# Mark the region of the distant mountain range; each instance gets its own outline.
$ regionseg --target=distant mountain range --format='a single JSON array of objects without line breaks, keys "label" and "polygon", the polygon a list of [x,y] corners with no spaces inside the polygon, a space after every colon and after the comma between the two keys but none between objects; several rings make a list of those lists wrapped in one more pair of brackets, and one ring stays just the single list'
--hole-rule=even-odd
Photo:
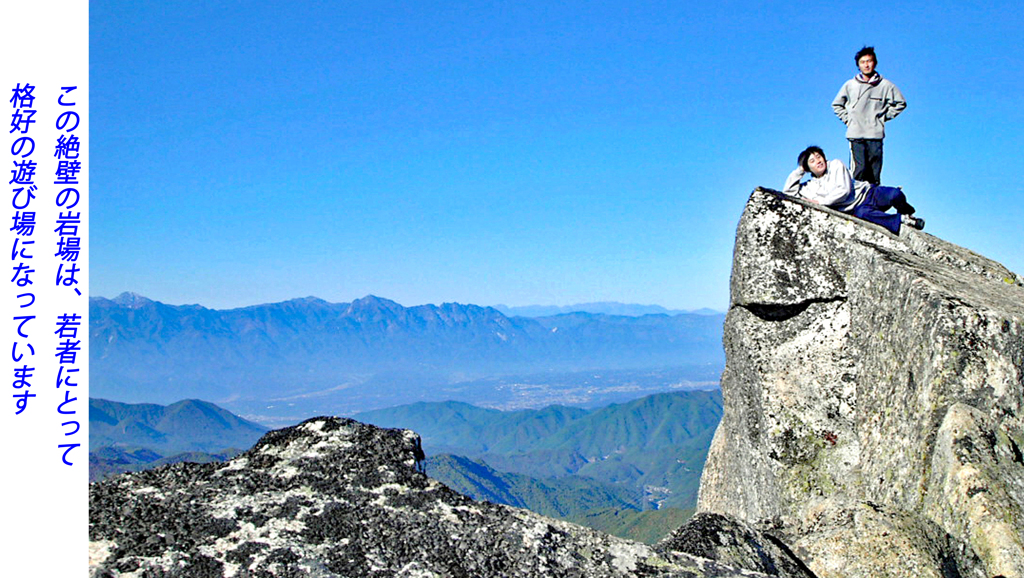
[{"label": "distant mountain range", "polygon": [[89,405],[90,479],[99,479],[109,474],[148,468],[179,461],[194,461],[199,462],[223,460],[249,448],[268,430],[260,425],[241,418],[211,403],[199,400],[183,400],[167,406],[152,404],[127,404],[90,397]]},{"label": "distant mountain range", "polygon": [[[127,292],[112,300],[96,296],[90,300],[91,390],[95,396],[127,402],[170,403],[183,398],[209,399],[243,411],[248,415],[275,414],[296,400],[324,414],[392,405],[419,399],[450,399],[442,390],[451,384],[502,375],[691,366],[717,374],[724,360],[721,342],[722,315],[663,314],[634,317],[581,312],[537,318],[508,317],[494,308],[451,303],[408,307],[373,295],[348,303],[330,303],[314,297],[229,310],[211,310],[198,305],[171,306]],[[312,415],[304,409],[297,418]]]},{"label": "distant mountain range", "polygon": [[492,306],[506,316],[541,317],[580,312],[587,313],[623,316],[630,316],[657,315],[661,314],[668,315],[690,314],[707,315],[719,315],[723,313],[707,308],[703,308],[695,310],[672,310],[656,305],[627,304],[616,302],[593,302],[564,306],[539,305],[517,306],[511,307],[500,304]]},{"label": "distant mountain range", "polygon": [[90,398],[89,407],[90,429],[90,446],[145,447],[163,452],[211,451],[234,447],[245,450],[269,429],[239,417],[211,403],[194,399],[180,401],[167,406],[152,404],[126,404],[98,398]]}]

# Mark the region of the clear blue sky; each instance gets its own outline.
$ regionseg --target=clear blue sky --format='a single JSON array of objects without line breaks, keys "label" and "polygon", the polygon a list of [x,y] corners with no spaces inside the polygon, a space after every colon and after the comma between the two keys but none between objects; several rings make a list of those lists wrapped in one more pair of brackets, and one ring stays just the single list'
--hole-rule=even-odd
[{"label": "clear blue sky", "polygon": [[1024,21],[1019,0],[970,4],[959,2],[468,2],[446,1],[146,2],[90,2],[91,164],[91,293],[110,297],[128,289],[167,303],[226,308],[312,295],[340,303],[373,293],[409,305],[450,301],[488,305],[564,304],[608,300],[685,308],[726,308],[734,229],[749,193],[758,185],[780,188],[802,147],[819,143],[829,156],[849,161],[843,127],[828,106],[842,83],[856,73],[853,55],[864,43],[876,46],[880,72],[899,86],[910,105],[888,128],[883,183],[902,186],[933,234],[977,251],[1023,274],[1024,172]]}]

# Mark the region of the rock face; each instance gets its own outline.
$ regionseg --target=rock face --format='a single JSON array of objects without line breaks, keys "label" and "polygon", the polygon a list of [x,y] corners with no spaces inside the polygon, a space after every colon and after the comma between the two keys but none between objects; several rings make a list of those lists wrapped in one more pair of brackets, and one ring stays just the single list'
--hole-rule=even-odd
[{"label": "rock face", "polygon": [[924,233],[904,230],[899,237],[866,222],[759,189],[753,193],[738,228],[725,337],[727,364],[722,381],[724,413],[703,472],[698,511],[726,513],[780,538],[818,577],[1024,577],[1024,287],[1016,276],[997,263]]},{"label": "rock face", "polygon": [[692,519],[658,544],[656,548],[664,552],[684,552],[732,566],[759,571],[769,575],[784,578],[816,578],[786,546],[774,537],[724,515],[704,512],[696,514]]},{"label": "rock face", "polygon": [[705,577],[766,576],[734,569],[721,563],[669,551],[659,554],[652,548],[506,506],[477,503],[426,477],[418,467],[423,457],[418,436],[409,430],[383,429],[340,418],[316,418],[291,428],[268,433],[249,451],[228,462],[212,464],[179,464],[114,478],[90,486],[91,571],[93,577],[254,577],[489,577]]}]

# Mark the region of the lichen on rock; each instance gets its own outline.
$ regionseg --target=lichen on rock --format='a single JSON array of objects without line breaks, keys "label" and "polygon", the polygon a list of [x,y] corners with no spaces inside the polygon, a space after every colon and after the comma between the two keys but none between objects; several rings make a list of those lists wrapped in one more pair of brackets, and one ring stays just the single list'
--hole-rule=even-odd
[{"label": "lichen on rock", "polygon": [[90,566],[93,578],[350,577],[592,577],[720,577],[765,576],[683,553],[667,552],[511,507],[474,501],[425,476],[418,464],[424,459],[419,437],[409,430],[384,429],[341,418],[323,417],[265,435],[251,450],[226,463],[174,465],[113,478],[90,486]]}]

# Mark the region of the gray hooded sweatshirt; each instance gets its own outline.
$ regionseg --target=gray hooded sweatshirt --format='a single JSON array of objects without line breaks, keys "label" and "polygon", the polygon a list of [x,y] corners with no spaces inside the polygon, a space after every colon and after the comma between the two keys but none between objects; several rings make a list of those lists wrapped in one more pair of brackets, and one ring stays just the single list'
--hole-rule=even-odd
[{"label": "gray hooded sweatshirt", "polygon": [[900,114],[906,107],[906,102],[901,92],[894,84],[875,73],[867,82],[860,79],[861,75],[844,83],[832,104],[834,112],[847,126],[846,139],[884,139],[884,127],[885,123]]}]

